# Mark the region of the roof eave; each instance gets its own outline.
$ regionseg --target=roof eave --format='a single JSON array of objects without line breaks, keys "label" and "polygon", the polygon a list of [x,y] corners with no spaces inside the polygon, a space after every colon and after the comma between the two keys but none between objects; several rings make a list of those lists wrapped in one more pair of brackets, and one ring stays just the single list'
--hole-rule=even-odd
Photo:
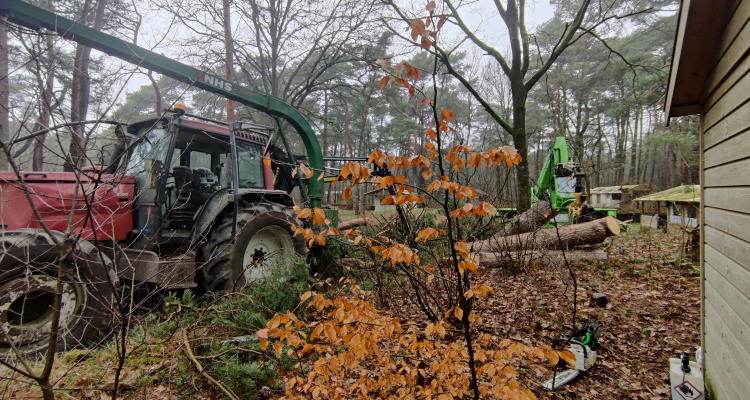
[{"label": "roof eave", "polygon": [[697,114],[703,112],[703,105],[711,72],[715,64],[723,33],[726,25],[737,5],[737,0],[714,0],[710,1],[696,0],[681,0],[679,17],[676,31],[665,104],[665,112],[668,118]]},{"label": "roof eave", "polygon": [[669,123],[673,111],[672,102],[676,80],[677,70],[676,65],[678,65],[680,58],[682,46],[681,46],[687,19],[687,9],[689,6],[690,0],[681,0],[677,28],[675,32],[675,38],[673,44],[672,58],[670,63],[669,78],[665,103],[665,113],[667,116],[667,123]]}]

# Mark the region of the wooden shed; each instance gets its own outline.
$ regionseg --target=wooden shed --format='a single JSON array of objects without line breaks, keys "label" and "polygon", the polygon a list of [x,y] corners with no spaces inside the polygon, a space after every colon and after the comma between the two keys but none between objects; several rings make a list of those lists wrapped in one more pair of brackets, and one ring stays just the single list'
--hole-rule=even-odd
[{"label": "wooden shed", "polygon": [[673,224],[688,228],[697,227],[699,222],[698,213],[700,205],[700,189],[699,185],[681,185],[663,191],[654,193],[634,199],[635,204],[641,203],[648,204],[650,209],[656,209],[656,213],[663,217],[669,224]]},{"label": "wooden shed", "polygon": [[709,393],[713,399],[747,399],[750,379],[750,22],[750,0],[682,0],[666,102],[666,111],[669,118],[699,113],[701,124],[700,147],[701,216],[702,342],[704,353],[704,373]]},{"label": "wooden shed", "polygon": [[653,204],[643,205],[649,209],[644,210],[632,201],[636,198],[652,193],[653,189],[649,185],[641,184],[632,184],[630,185],[621,185],[615,186],[597,187],[590,190],[589,204],[596,208],[608,208],[617,209],[618,215],[628,214],[651,213],[655,213]]}]

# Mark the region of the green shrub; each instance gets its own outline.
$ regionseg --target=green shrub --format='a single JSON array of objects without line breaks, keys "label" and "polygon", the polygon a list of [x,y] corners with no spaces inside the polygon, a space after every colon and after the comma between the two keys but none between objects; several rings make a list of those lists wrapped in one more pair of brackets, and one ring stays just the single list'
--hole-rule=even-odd
[{"label": "green shrub", "polygon": [[211,312],[204,315],[205,322],[199,323],[218,328],[217,330],[228,329],[239,334],[235,340],[217,339],[200,347],[201,355],[213,361],[206,366],[210,374],[215,377],[241,397],[251,399],[256,398],[260,388],[264,386],[279,389],[276,383],[280,384],[279,367],[290,368],[294,362],[283,357],[281,366],[261,354],[257,341],[250,338],[256,331],[266,325],[267,319],[276,313],[284,313],[297,310],[300,295],[308,290],[312,281],[308,266],[303,259],[297,257],[287,260],[280,260],[269,277],[265,280],[248,284],[237,293],[221,295],[213,305]]}]

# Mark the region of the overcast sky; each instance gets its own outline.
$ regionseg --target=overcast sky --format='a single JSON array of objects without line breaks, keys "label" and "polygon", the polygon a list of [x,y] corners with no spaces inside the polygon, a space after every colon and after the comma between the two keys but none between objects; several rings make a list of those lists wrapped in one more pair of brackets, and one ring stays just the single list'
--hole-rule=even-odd
[{"label": "overcast sky", "polygon": [[[496,9],[492,0],[475,0],[466,2],[468,4],[461,8],[463,18],[483,40],[491,44],[503,52],[509,47],[507,30]],[[151,6],[149,11],[142,10],[144,18],[139,38],[139,45],[144,47],[151,48],[166,35],[171,39],[179,41],[181,34],[188,32],[185,28],[177,26],[168,26],[171,18]],[[529,0],[527,4],[527,27],[531,32],[538,26],[553,17],[554,8],[547,0]],[[136,74],[128,82],[125,92],[131,92],[143,85],[149,84],[149,79],[141,74]],[[169,57],[180,58],[169,47],[165,46],[166,42],[154,50]],[[444,35],[454,36],[462,34],[457,27],[446,24]],[[424,2],[421,0],[401,0],[415,5]],[[466,50],[476,50],[470,43],[465,43],[463,47]],[[120,99],[124,100],[124,92]],[[144,5],[148,4],[148,0],[146,0]]]}]

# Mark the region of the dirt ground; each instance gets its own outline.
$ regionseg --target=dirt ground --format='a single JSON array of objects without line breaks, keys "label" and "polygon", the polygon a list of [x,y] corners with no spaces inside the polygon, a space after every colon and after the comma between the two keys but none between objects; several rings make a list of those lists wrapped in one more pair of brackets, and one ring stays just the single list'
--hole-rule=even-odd
[{"label": "dirt ground", "polygon": [[[593,318],[603,325],[597,362],[592,368],[572,383],[553,393],[542,390],[539,384],[549,376],[538,376],[530,370],[520,370],[524,382],[541,399],[668,399],[669,395],[667,359],[685,350],[693,352],[699,344],[699,274],[696,265],[680,262],[680,233],[640,233],[635,228],[609,241],[606,248],[611,261],[573,266],[578,285],[578,322]],[[521,272],[513,272],[497,269],[480,269],[474,279],[491,285],[497,293],[478,303],[476,310],[484,320],[482,330],[537,346],[548,345],[562,334],[570,331],[572,314],[572,285],[567,269],[536,266]],[[135,383],[139,376],[167,369],[171,374],[186,374],[195,389],[192,398],[221,398],[220,394],[193,371],[176,370],[176,359],[183,354],[181,344],[175,339],[149,348],[147,361],[130,360],[137,366],[141,363],[126,380]],[[123,393],[126,399],[165,398],[183,398],[177,393],[184,393],[184,387],[177,386],[174,379],[156,380]],[[0,392],[0,398],[40,398],[35,386],[13,385],[8,381]],[[419,314],[394,294],[390,306],[401,318]],[[59,398],[108,398],[105,391],[70,392],[61,390]],[[607,294],[608,303],[604,308],[590,302],[592,293]],[[95,357],[81,365],[86,369],[98,364]]]},{"label": "dirt ground", "polygon": [[[574,270],[578,284],[578,321],[593,319],[603,324],[597,362],[589,371],[554,394],[539,389],[539,381],[533,377],[526,377],[529,385],[539,398],[592,399],[636,399],[669,398],[668,358],[688,349],[692,354],[700,342],[700,280],[697,266],[680,262],[680,233],[643,233],[631,231],[613,239],[607,248],[611,262],[592,265],[576,266]],[[487,301],[479,304],[478,311],[492,330],[526,342],[540,345],[549,344],[562,333],[569,331],[572,313],[572,287],[567,270],[559,269],[532,268],[522,273],[511,273],[500,270],[484,270],[477,278],[495,287],[496,294]],[[606,293],[608,300],[606,307],[598,307],[590,301],[593,293]]]}]

